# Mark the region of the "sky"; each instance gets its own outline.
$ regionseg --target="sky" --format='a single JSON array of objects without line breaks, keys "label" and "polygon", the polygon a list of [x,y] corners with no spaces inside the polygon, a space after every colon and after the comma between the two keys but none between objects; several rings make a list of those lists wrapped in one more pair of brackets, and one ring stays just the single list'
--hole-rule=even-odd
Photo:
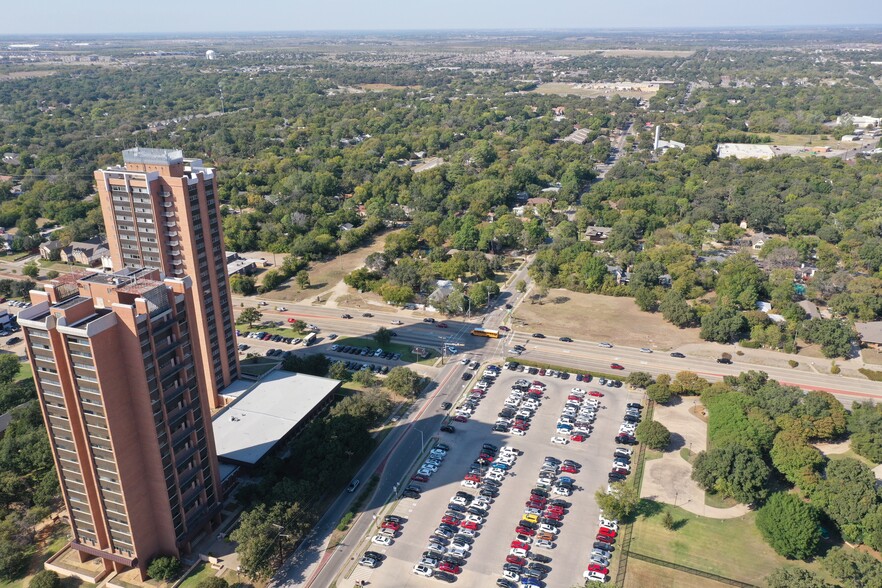
[{"label": "sky", "polygon": [[0,36],[39,34],[68,35],[147,33],[204,33],[217,32],[460,29],[565,29],[683,27],[777,26],[882,24],[878,0],[654,0],[435,0],[428,2],[397,0],[217,0],[199,2],[174,0],[11,0],[3,3]]}]

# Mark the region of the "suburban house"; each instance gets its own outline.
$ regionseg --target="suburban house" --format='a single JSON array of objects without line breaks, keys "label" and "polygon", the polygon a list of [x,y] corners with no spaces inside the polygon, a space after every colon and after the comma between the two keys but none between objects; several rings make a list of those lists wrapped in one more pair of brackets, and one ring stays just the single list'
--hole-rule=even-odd
[{"label": "suburban house", "polygon": [[752,235],[744,237],[741,241],[741,245],[744,247],[749,247],[755,250],[760,250],[764,245],[767,242],[771,239],[771,236],[763,232],[759,232]]},{"label": "suburban house", "polygon": [[63,246],[61,242],[57,240],[52,240],[41,243],[39,246],[39,252],[42,259],[49,261],[57,261],[60,259]]},{"label": "suburban house", "polygon": [[353,230],[354,226],[350,223],[346,222],[348,223],[344,223],[339,226],[339,229],[343,231],[349,231]]},{"label": "suburban house", "polygon": [[70,263],[75,263],[90,267],[100,267],[105,270],[112,270],[112,262],[110,253],[106,246],[106,241],[96,236],[95,238],[81,242],[73,242],[62,249],[61,260]]},{"label": "suburban house", "polygon": [[855,322],[855,328],[861,341],[861,345],[871,349],[882,350],[882,321],[874,321],[870,322]]},{"label": "suburban house", "polygon": [[806,313],[810,319],[818,319],[822,318],[820,313],[816,304],[808,300],[803,300],[797,303]]},{"label": "suburban house", "polygon": [[261,267],[266,267],[266,261],[263,259],[253,259],[240,257],[239,253],[227,251],[225,253],[228,275],[231,277],[235,275],[244,275],[248,276],[253,274]]},{"label": "suburban house", "polygon": [[612,227],[588,226],[585,235],[588,240],[595,243],[601,243],[609,237]]},{"label": "suburban house", "polygon": [[614,276],[617,284],[621,285],[629,283],[630,275],[628,271],[624,270],[619,266],[607,265],[607,271]]},{"label": "suburban house", "polygon": [[426,306],[427,310],[437,310],[436,305],[441,305],[446,301],[449,295],[453,292],[454,288],[453,282],[449,280],[438,280],[436,283],[436,288],[428,297]]}]

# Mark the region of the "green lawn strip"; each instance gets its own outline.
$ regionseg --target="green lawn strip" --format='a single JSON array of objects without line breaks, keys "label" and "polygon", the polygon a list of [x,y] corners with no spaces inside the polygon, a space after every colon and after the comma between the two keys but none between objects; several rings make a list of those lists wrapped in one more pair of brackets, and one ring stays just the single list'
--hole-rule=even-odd
[{"label": "green lawn strip", "polygon": [[[391,343],[381,346],[372,338],[348,337],[343,337],[334,342],[342,346],[368,347],[374,349],[381,347],[385,351],[401,354],[401,360],[412,363],[421,363],[429,365],[435,361],[436,355],[433,350],[427,349],[429,353],[428,357],[424,358],[420,358],[411,352],[412,346],[399,343]],[[360,361],[368,362],[373,358],[370,356],[353,356],[355,361]]]},{"label": "green lawn strip", "polygon": [[190,574],[183,580],[179,586],[179,588],[194,588],[202,580],[215,575],[216,571],[204,561],[193,568]]},{"label": "green lawn strip", "polygon": [[543,369],[551,369],[559,371],[563,371],[576,374],[589,374],[593,377],[597,378],[602,377],[609,379],[620,380],[624,380],[624,376],[618,375],[612,375],[608,373],[577,369],[576,368],[550,364],[528,360],[524,360],[518,357],[507,357],[505,361],[510,362],[515,362],[522,365]]},{"label": "green lawn strip", "polygon": [[[675,506],[645,501],[652,506],[651,514],[639,516],[634,525],[630,551],[758,586],[764,585],[764,578],[777,568],[786,565],[793,565],[809,569],[826,577],[819,564],[788,560],[778,555],[766,544],[754,523],[755,513],[751,512],[740,518],[722,520],[700,517]],[[661,524],[665,512],[670,512],[677,525],[677,530],[668,530]]]},{"label": "green lawn strip", "polygon": [[740,503],[737,501],[731,498],[715,492],[705,492],[705,504],[711,507],[724,509],[732,507]]},{"label": "green lawn strip", "polygon": [[19,373],[15,376],[14,381],[20,381],[29,380],[33,378],[33,372],[30,363],[27,361],[25,361],[20,364],[20,368]]},{"label": "green lawn strip", "polygon": [[854,452],[854,451],[850,449],[843,453],[838,453],[826,455],[827,458],[831,460],[854,459],[864,464],[870,469],[874,468],[878,465]]}]

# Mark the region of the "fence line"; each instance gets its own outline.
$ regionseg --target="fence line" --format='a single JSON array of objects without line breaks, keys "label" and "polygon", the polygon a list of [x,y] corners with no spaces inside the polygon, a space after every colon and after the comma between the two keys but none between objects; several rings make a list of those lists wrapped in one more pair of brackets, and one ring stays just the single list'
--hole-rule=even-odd
[{"label": "fence line", "polygon": [[758,588],[757,586],[729,578],[724,577],[711,573],[667,561],[661,560],[635,552],[630,552],[628,556],[651,564],[676,570],[698,576],[714,580],[718,582],[741,588]]}]

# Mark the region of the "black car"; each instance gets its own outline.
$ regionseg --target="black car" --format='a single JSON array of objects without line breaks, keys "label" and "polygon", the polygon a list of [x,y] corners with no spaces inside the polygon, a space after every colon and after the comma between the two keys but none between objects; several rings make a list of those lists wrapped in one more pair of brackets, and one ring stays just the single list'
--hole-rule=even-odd
[{"label": "black car", "polygon": [[557,506],[565,508],[569,508],[571,505],[570,503],[564,500],[560,499],[551,499],[553,500],[549,500],[547,504],[551,506]]},{"label": "black car", "polygon": [[607,543],[598,541],[593,543],[593,548],[612,553],[615,549],[612,545]]},{"label": "black car", "polygon": [[464,535],[459,535],[459,534],[454,537],[454,543],[464,543],[470,545],[474,544],[474,538]]},{"label": "black car", "polygon": [[450,447],[446,444],[442,443],[438,443],[435,447],[442,450],[447,451],[451,450],[450,449]]},{"label": "black car", "polygon": [[494,453],[498,452],[498,447],[495,445],[488,443],[486,443],[482,445],[482,449],[486,450],[486,451]]},{"label": "black car", "polygon": [[432,545],[442,546],[441,547],[440,551],[445,551],[445,547],[450,543],[446,538],[434,535],[429,536],[430,547],[434,549],[436,548],[430,546]]},{"label": "black car", "polygon": [[620,444],[629,445],[637,445],[638,441],[633,437],[626,435],[620,435],[615,437],[615,442]]},{"label": "black car", "polygon": [[430,317],[423,319],[423,322],[428,323],[434,323],[435,321],[435,319]]},{"label": "black car", "polygon": [[719,358],[715,361],[720,364],[731,364],[733,363],[731,359],[727,358]]},{"label": "black car", "polygon": [[540,518],[540,523],[546,524],[550,526],[558,528],[562,527],[563,523],[560,521],[552,519],[544,518]]},{"label": "black car", "polygon": [[449,563],[452,565],[461,566],[466,563],[464,559],[449,554],[442,557],[442,561]]},{"label": "black car", "polygon": [[455,582],[457,578],[455,575],[445,572],[440,571],[436,571],[432,577],[436,579],[444,582],[449,583]]},{"label": "black car", "polygon": [[645,407],[642,404],[634,402],[626,404],[627,408],[632,408],[640,410],[641,410]]},{"label": "black car", "polygon": [[502,424],[497,424],[493,426],[492,430],[496,432],[507,432],[510,430],[509,429],[506,425]]},{"label": "black car", "polygon": [[440,431],[447,433],[454,433],[456,428],[451,425],[445,425],[441,427],[440,426]]},{"label": "black car", "polygon": [[461,521],[465,519],[465,515],[461,511],[457,511],[453,509],[446,511],[444,516],[448,516],[457,520]]},{"label": "black car", "polygon": [[569,459],[565,459],[564,461],[563,459],[563,464],[571,466],[576,468],[580,468],[583,467],[579,463]]},{"label": "black car", "polygon": [[683,358],[687,357],[682,353],[678,352],[673,352],[669,354],[671,355],[669,356],[676,358]]},{"label": "black car", "polygon": [[516,588],[516,584],[515,584],[508,580],[503,578],[496,579],[496,586],[500,588]]},{"label": "black car", "polygon": [[472,376],[473,375],[469,372],[464,372],[461,377],[462,380],[465,381],[470,380]]},{"label": "black car", "polygon": [[364,557],[368,557],[372,558],[376,560],[383,561],[386,557],[385,555],[378,552],[372,551],[369,550],[364,553]]},{"label": "black car", "polygon": [[[548,563],[552,561],[550,557],[545,555],[544,555],[531,552],[527,554],[527,558],[535,562]],[[531,568],[532,566],[535,564],[531,564]]]},{"label": "black car", "polygon": [[446,410],[450,409],[452,407],[452,403],[448,402],[442,402],[440,406],[441,406],[441,409]]},{"label": "black car", "polygon": [[614,472],[610,472],[608,475],[608,478],[610,482],[620,481],[624,481],[627,477],[625,475]]},{"label": "black car", "polygon": [[512,304],[508,303],[507,302],[504,306],[504,307],[506,310],[510,310],[513,308]]},{"label": "black car", "polygon": [[457,496],[464,498],[467,502],[471,502],[474,498],[474,496],[467,492],[463,491],[458,491],[454,494]]},{"label": "black car", "polygon": [[482,496],[494,498],[498,496],[499,492],[493,489],[485,488],[481,490],[479,494]]},{"label": "black car", "polygon": [[489,479],[487,479],[483,481],[482,487],[490,487],[496,489],[497,489],[502,486],[501,482],[495,480]]},{"label": "black car", "polygon": [[520,574],[521,573],[523,569],[522,567],[515,564],[509,563],[507,563],[503,565],[503,570],[508,571],[509,571]]},{"label": "black car", "polygon": [[622,418],[625,422],[634,423],[638,423],[641,421],[640,417],[632,415],[626,415]]},{"label": "black car", "polygon": [[448,510],[453,511],[457,513],[465,513],[466,511],[465,507],[462,506],[454,503],[450,503],[447,507]]},{"label": "black car", "polygon": [[422,487],[419,486],[415,484],[410,484],[405,487],[405,490],[407,490],[419,493],[422,492]]},{"label": "black car", "polygon": [[536,529],[538,528],[538,524],[530,522],[531,521],[521,520],[518,524],[523,527],[535,530]]},{"label": "black car", "polygon": [[571,338],[567,337],[561,337],[559,340],[562,342],[573,342],[573,340]]},{"label": "black car", "polygon": [[544,339],[545,337],[545,335],[541,333],[533,333],[532,336],[533,338]]},{"label": "black car", "polygon": [[529,577],[538,579],[542,579],[545,575],[543,572],[529,568],[521,570],[523,571],[519,574],[523,577]]},{"label": "black car", "polygon": [[[549,496],[548,492],[542,489],[539,488],[535,488],[531,490],[531,494],[534,494],[542,497],[547,499]],[[550,501],[555,503],[555,500]]]},{"label": "black car", "polygon": [[409,490],[405,490],[402,494],[403,497],[415,499],[419,499],[422,495],[420,493]]},{"label": "black car", "polygon": [[466,509],[468,513],[483,517],[486,517],[488,513],[485,509],[473,506],[471,506]]},{"label": "black car", "polygon": [[455,534],[458,530],[456,526],[445,524],[447,523],[442,523],[438,525],[438,529],[439,529],[450,532],[450,533]]},{"label": "black car", "polygon": [[384,517],[384,522],[393,522],[400,525],[405,523],[406,519],[405,518],[394,515],[388,515]]}]

